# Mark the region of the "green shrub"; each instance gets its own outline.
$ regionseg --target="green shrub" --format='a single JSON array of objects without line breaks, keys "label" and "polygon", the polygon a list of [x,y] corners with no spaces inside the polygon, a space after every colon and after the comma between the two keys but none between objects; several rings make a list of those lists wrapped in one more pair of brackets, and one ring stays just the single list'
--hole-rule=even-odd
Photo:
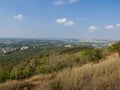
[{"label": "green shrub", "polygon": [[108,48],[110,52],[118,52],[120,55],[120,41],[118,42],[116,42],[116,43],[112,45]]},{"label": "green shrub", "polygon": [[81,59],[86,61],[87,62],[93,61],[94,62],[98,61],[104,57],[104,56],[101,49],[95,49],[93,50],[84,50],[80,53],[80,57]]},{"label": "green shrub", "polygon": [[24,78],[27,78],[34,74],[34,69],[32,67],[28,66],[26,66],[22,72]]},{"label": "green shrub", "polygon": [[68,60],[65,56],[61,55],[63,56],[59,55],[61,56],[57,55],[59,56],[54,56],[49,59],[49,68],[53,71],[57,71],[63,69],[65,67],[69,66],[70,62],[70,60]]},{"label": "green shrub", "polygon": [[8,78],[8,74],[4,72],[0,72],[0,83],[5,82]]},{"label": "green shrub", "polygon": [[22,79],[27,78],[32,75],[34,74],[34,69],[31,67],[26,63],[21,63],[19,64],[13,68],[10,74],[10,79]]}]

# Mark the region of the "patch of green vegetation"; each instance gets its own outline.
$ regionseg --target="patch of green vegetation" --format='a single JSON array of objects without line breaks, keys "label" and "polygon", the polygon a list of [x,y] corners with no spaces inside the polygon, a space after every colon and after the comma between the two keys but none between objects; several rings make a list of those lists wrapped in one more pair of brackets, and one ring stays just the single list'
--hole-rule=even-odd
[{"label": "patch of green vegetation", "polygon": [[110,50],[108,51],[114,52],[118,52],[120,55],[120,41],[118,42],[117,42],[108,48]]}]

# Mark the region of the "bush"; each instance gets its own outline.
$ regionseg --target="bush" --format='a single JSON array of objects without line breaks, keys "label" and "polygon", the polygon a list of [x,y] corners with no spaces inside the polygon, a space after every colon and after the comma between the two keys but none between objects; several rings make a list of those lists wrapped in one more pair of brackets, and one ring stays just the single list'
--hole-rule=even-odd
[{"label": "bush", "polygon": [[34,74],[34,69],[31,68],[33,67],[27,66],[25,65],[27,64],[21,63],[19,64],[13,68],[10,74],[10,79],[22,79],[27,78],[32,75]]},{"label": "bush", "polygon": [[69,66],[70,64],[70,60],[68,60],[65,56],[61,55],[63,56],[59,55],[61,56],[57,55],[59,56],[54,56],[50,57],[49,61],[49,65],[51,70],[56,71],[63,69],[65,67]]},{"label": "bush", "polygon": [[104,56],[101,49],[95,49],[93,50],[84,50],[80,53],[80,57],[81,59],[86,61],[87,62],[93,61],[94,62],[98,61],[104,57]]},{"label": "bush", "polygon": [[0,83],[5,82],[8,78],[8,74],[4,72],[0,72]]},{"label": "bush", "polygon": [[120,41],[118,42],[117,42],[108,48],[110,52],[118,52],[120,55]]},{"label": "bush", "polygon": [[34,74],[34,68],[33,70],[30,66],[26,66],[22,72],[24,78],[27,78]]}]

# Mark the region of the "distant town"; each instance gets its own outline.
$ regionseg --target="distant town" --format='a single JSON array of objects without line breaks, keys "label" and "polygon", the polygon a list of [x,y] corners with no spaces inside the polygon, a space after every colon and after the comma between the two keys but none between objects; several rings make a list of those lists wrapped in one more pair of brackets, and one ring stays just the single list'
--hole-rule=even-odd
[{"label": "distant town", "polygon": [[111,40],[88,40],[72,39],[68,39],[52,40],[40,40],[36,39],[38,40],[34,39],[0,39],[0,52],[1,54],[5,54],[18,51],[22,51],[26,50],[30,48],[34,48],[41,47],[41,48],[46,46],[53,45],[56,47],[62,47],[69,48],[73,47],[77,45],[90,46],[98,48],[99,48],[103,47],[102,48],[110,46],[117,41]]}]

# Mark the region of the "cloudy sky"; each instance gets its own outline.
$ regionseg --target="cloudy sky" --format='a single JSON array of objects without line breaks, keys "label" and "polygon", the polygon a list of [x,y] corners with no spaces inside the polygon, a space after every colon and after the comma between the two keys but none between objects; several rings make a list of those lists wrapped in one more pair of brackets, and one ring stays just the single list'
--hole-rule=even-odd
[{"label": "cloudy sky", "polygon": [[9,38],[7,37],[14,38],[71,38],[92,39],[120,39],[120,0],[0,0],[0,37],[4,37]]}]

